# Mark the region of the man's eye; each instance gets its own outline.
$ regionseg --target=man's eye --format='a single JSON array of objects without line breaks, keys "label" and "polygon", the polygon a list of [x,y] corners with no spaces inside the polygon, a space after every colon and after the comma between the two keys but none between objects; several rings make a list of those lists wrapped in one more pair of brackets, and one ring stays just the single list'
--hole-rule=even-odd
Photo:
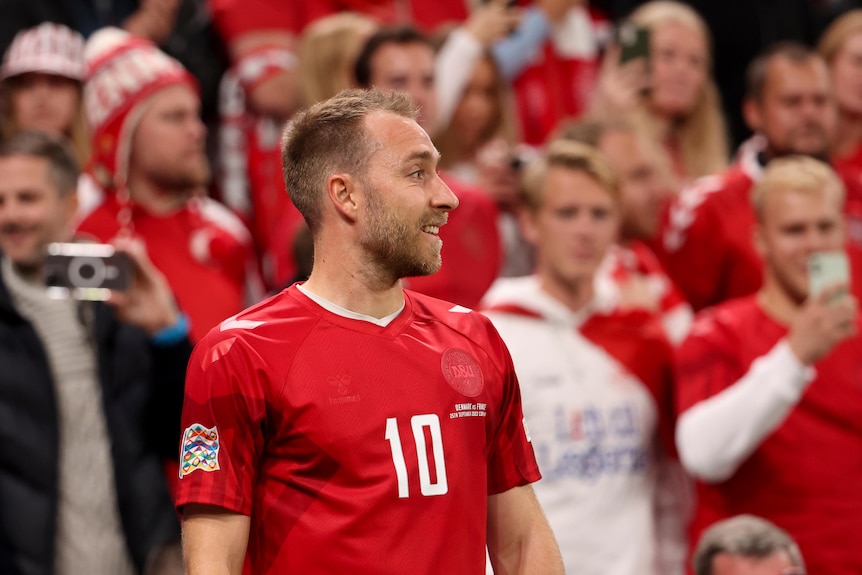
[{"label": "man's eye", "polygon": [[421,170],[416,170],[410,173],[409,175],[411,178],[420,179],[424,176],[424,170],[419,169]]}]

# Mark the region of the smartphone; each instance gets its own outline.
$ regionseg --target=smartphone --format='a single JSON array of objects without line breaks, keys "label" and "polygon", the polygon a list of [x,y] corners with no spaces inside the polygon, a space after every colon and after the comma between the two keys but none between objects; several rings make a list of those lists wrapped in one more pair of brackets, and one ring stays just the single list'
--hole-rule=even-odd
[{"label": "smartphone", "polygon": [[72,298],[77,300],[102,301],[108,299],[112,290],[125,291],[130,287],[133,270],[132,261],[126,253],[116,251],[112,245],[87,243],[52,243],[47,246],[47,255],[45,260],[44,275],[49,297],[60,299]]},{"label": "smartphone", "polygon": [[650,46],[650,30],[645,27],[638,26],[630,22],[625,22],[618,27],[617,34],[617,41],[621,47],[620,58],[620,63],[623,64],[637,58],[649,58]]},{"label": "smartphone", "polygon": [[808,265],[809,297],[816,298],[827,288],[833,285],[841,283],[850,285],[850,269],[847,256],[844,251],[814,252],[809,256]]}]

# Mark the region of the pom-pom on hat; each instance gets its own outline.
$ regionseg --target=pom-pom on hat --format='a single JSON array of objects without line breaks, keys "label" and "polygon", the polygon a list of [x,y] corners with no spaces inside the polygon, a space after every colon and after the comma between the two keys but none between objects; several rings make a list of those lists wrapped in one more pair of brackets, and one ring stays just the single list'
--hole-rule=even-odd
[{"label": "pom-pom on hat", "polygon": [[160,50],[148,40],[133,36],[119,28],[102,28],[91,36],[85,47],[86,79],[84,86],[84,106],[93,144],[92,170],[94,178],[105,188],[119,190],[125,188],[132,134],[151,97],[164,88],[178,84],[187,85],[197,92],[199,87],[193,76],[177,61]]},{"label": "pom-pom on hat", "polygon": [[0,81],[22,74],[36,72],[55,75],[79,81],[83,81],[85,74],[84,51],[84,39],[81,34],[63,25],[51,23],[44,23],[38,26],[21,31],[15,37],[4,55],[0,73]]}]

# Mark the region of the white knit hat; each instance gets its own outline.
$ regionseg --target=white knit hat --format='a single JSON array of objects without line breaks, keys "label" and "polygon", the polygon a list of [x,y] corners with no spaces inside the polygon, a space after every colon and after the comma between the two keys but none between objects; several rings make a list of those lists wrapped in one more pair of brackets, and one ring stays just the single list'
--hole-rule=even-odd
[{"label": "white knit hat", "polygon": [[38,72],[60,76],[80,81],[84,79],[85,72],[84,53],[84,39],[82,35],[60,24],[45,23],[18,33],[5,53],[0,71],[0,80],[32,72]]}]

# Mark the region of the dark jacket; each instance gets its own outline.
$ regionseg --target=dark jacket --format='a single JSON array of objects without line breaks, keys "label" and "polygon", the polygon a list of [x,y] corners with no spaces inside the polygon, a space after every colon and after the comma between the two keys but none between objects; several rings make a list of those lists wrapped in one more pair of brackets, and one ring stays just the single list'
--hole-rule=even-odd
[{"label": "dark jacket", "polygon": [[[163,464],[165,458],[177,459],[185,368],[192,348],[187,338],[175,346],[159,348],[151,345],[144,331],[118,322],[106,304],[83,302],[81,316],[93,335],[97,350],[99,376],[113,461],[118,504],[123,529],[132,560],[140,571],[150,551],[179,537],[178,523],[166,482]],[[14,310],[5,281],[0,274],[0,566],[4,575],[52,575],[55,551],[54,544],[58,498],[58,421],[54,386],[44,348],[31,324]]]}]

